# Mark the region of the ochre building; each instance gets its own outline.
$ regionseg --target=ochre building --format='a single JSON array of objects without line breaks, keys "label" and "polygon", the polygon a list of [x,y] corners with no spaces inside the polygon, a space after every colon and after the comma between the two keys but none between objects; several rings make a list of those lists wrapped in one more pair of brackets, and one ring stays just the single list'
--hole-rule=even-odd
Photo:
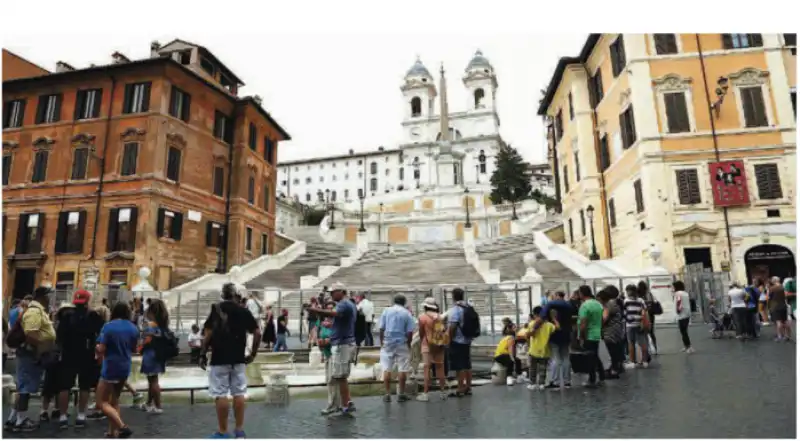
[{"label": "ochre building", "polygon": [[150,58],[132,61],[115,52],[112,64],[77,70],[59,61],[57,73],[4,78],[3,87],[3,214],[4,296],[21,296],[31,292],[34,286],[45,282],[63,288],[82,285],[82,279],[94,278],[99,284],[134,283],[137,270],[144,265],[152,269],[151,283],[159,289],[168,289],[211,271],[221,271],[269,253],[273,250],[277,145],[290,137],[261,105],[258,97],[238,97],[242,81],[204,47],[178,40],[163,46],[153,42]]},{"label": "ochre building", "polygon": [[590,34],[579,56],[561,58],[538,110],[548,126],[550,160],[562,204],[565,241],[571,247],[589,257],[592,253],[592,229],[599,259],[615,259],[637,270],[650,266],[649,249],[655,246],[663,252],[662,264],[676,273],[689,264],[701,264],[708,269],[731,272],[734,279],[744,282],[754,276],[786,276],[795,274],[796,210],[796,34]]}]

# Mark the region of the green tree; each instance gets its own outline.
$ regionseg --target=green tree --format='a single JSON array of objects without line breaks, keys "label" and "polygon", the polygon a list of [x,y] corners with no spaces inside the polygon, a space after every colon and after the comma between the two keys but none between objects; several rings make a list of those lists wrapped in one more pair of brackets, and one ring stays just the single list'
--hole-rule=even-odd
[{"label": "green tree", "polygon": [[492,187],[490,198],[493,204],[511,203],[514,209],[513,212],[514,219],[516,219],[516,204],[521,201],[532,198],[531,171],[530,166],[512,146],[502,146],[500,149],[496,158],[496,166],[490,180]]}]

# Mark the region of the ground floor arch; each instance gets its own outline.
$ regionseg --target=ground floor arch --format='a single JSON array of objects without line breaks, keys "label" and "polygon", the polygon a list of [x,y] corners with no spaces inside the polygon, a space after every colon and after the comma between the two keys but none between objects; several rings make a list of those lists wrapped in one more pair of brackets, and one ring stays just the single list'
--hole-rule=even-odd
[{"label": "ground floor arch", "polygon": [[784,246],[776,244],[761,244],[750,248],[745,252],[744,259],[748,282],[752,281],[756,277],[766,280],[771,277],[776,276],[782,279],[791,276],[796,276],[796,263],[794,253],[788,248]]}]

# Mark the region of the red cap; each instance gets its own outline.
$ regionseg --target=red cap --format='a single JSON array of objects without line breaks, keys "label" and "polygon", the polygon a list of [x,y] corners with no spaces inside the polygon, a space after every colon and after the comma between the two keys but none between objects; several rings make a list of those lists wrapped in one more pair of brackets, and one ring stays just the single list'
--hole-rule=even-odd
[{"label": "red cap", "polygon": [[83,305],[89,303],[91,297],[91,293],[85,290],[79,290],[74,293],[73,298],[73,304],[78,305]]}]

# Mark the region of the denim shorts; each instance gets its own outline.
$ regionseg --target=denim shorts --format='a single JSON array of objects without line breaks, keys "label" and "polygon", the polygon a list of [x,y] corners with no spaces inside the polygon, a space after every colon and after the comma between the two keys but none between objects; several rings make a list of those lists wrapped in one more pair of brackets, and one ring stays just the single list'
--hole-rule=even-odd
[{"label": "denim shorts", "polygon": [[209,395],[213,398],[218,398],[231,396],[234,397],[246,395],[247,389],[247,379],[245,373],[246,364],[236,364],[234,365],[211,365],[209,368]]},{"label": "denim shorts", "polygon": [[43,376],[44,370],[37,362],[34,355],[30,353],[24,353],[18,350],[16,361],[16,382],[17,392],[21,394],[31,394],[38,393]]},{"label": "denim shorts", "polygon": [[627,338],[628,344],[648,345],[647,333],[640,327],[626,327]]}]

